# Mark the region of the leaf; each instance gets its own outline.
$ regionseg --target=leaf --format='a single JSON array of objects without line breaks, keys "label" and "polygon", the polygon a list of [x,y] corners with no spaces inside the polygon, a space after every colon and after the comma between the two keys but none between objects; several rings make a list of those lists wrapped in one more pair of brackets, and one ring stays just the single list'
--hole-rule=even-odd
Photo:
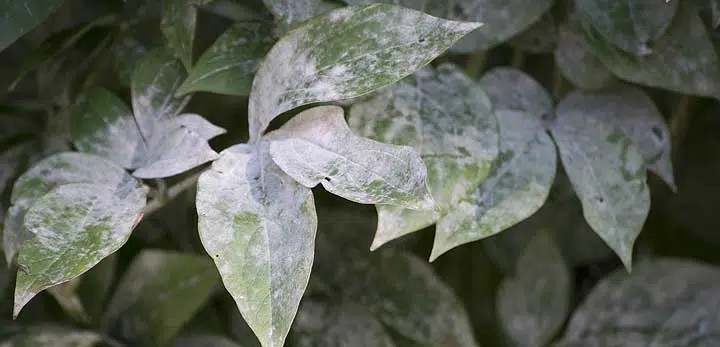
[{"label": "leaf", "polygon": [[201,241],[218,268],[226,288],[234,298],[240,311],[264,347],[281,347],[296,313],[301,298],[307,284],[312,265],[317,220],[314,202],[311,191],[297,183],[273,163],[267,152],[267,143],[262,142],[255,146],[237,145],[223,151],[210,169],[201,175],[198,183],[197,206]]},{"label": "leaf", "polygon": [[375,249],[388,241],[429,226],[457,207],[458,202],[472,194],[476,187],[487,176],[498,153],[497,122],[491,112],[492,107],[487,96],[481,88],[454,65],[444,64],[435,69],[426,68],[367,100],[355,104],[350,111],[349,123],[356,132],[379,141],[416,147],[428,168],[428,184],[439,213],[435,214],[408,210],[392,206],[378,206],[378,227],[371,249]]},{"label": "leaf", "polygon": [[72,110],[70,129],[73,143],[78,150],[108,159],[125,168],[131,169],[140,166],[146,159],[148,149],[146,144],[131,111],[121,99],[106,89],[95,87],[85,91],[78,96]]},{"label": "leaf", "polygon": [[679,7],[676,15],[666,33],[655,42],[653,54],[639,57],[625,52],[606,42],[596,30],[586,25],[583,29],[583,34],[594,54],[618,77],[632,82],[686,94],[691,94],[718,98],[720,94],[720,62],[707,31],[692,5],[683,3]]},{"label": "leaf", "polygon": [[538,229],[516,264],[515,275],[503,281],[500,286],[497,297],[497,305],[499,317],[504,329],[517,346],[544,346],[551,341],[556,332],[562,327],[570,306],[571,284],[571,276],[560,251],[549,232]]},{"label": "leaf", "polygon": [[172,122],[180,127],[183,127],[192,131],[199,137],[205,140],[209,140],[226,133],[226,130],[211,123],[201,116],[197,114],[185,113],[187,114],[182,114],[173,119]]},{"label": "leaf", "polygon": [[605,39],[622,50],[638,56],[648,55],[654,52],[653,46],[656,40],[660,39],[669,27],[677,11],[679,1],[668,1],[660,2],[653,0],[633,0],[623,1],[601,0],[578,0],[576,4],[576,9]]},{"label": "leaf", "polygon": [[275,40],[272,30],[272,26],[264,22],[241,21],[235,24],[225,31],[203,54],[189,72],[188,76],[174,95],[178,96],[192,92],[203,91],[222,94],[246,96],[250,94],[253,78],[260,62],[270,49]]},{"label": "leaf", "polygon": [[544,129],[541,119],[528,113],[504,109],[495,112],[500,128],[500,152],[499,159],[488,177],[479,186],[471,198],[463,200],[456,209],[438,222],[433,248],[430,257],[431,261],[437,259],[440,255],[457,246],[496,234],[533,215],[545,202],[548,196],[555,176],[556,164],[556,154],[552,141]]},{"label": "leaf", "polygon": [[16,335],[9,340],[2,342],[0,346],[5,347],[42,346],[47,347],[92,347],[105,340],[103,336],[91,331],[74,330],[51,326],[36,326],[27,329],[21,333]]},{"label": "leaf", "polygon": [[279,129],[266,135],[266,139],[270,141],[269,149],[272,160],[286,173],[305,187],[311,188],[321,183],[327,191],[352,201],[368,204],[389,204],[415,209],[432,209],[434,202],[427,189],[427,171],[419,155],[411,147],[390,145],[359,137],[352,133],[343,116],[343,108],[336,106],[319,106],[302,112],[291,119]]},{"label": "leaf", "polygon": [[0,13],[4,19],[0,23],[0,51],[4,50],[20,37],[29,32],[43,21],[63,4],[64,0],[2,0],[0,3]]},{"label": "leaf", "polygon": [[185,337],[175,340],[171,347],[241,347],[240,345],[227,338],[219,336],[205,335],[200,335],[196,336]]},{"label": "leaf", "polygon": [[169,47],[173,53],[183,64],[188,71],[192,67],[193,59],[194,40],[196,24],[196,5],[202,5],[210,2],[212,0],[163,0],[163,4],[162,17],[160,27]]},{"label": "leaf", "polygon": [[554,103],[551,95],[534,79],[522,71],[517,69],[504,67],[498,67],[487,72],[479,81],[480,85],[490,98],[494,109],[499,110],[503,109],[510,110],[521,111],[540,118],[546,118],[553,113]]},{"label": "leaf", "polygon": [[558,43],[554,53],[555,62],[556,66],[565,78],[577,87],[592,90],[601,89],[615,82],[615,78],[608,68],[596,57],[592,53],[590,48],[583,38],[569,26],[562,26],[558,28]]},{"label": "leaf", "polygon": [[556,118],[550,130],[558,147],[563,164],[574,189],[581,201],[585,218],[594,231],[607,243],[620,258],[627,269],[631,267],[633,245],[642,228],[649,211],[650,203],[649,191],[646,182],[646,167],[642,153],[625,134],[598,114],[594,104],[585,102],[583,93],[578,91],[565,98],[558,107]]},{"label": "leaf", "polygon": [[357,275],[347,295],[370,312],[390,330],[419,346],[477,346],[467,315],[462,305],[450,288],[441,281],[426,262],[408,254],[385,251],[362,267],[366,272]]},{"label": "leaf", "polygon": [[508,44],[514,48],[532,53],[539,54],[552,52],[556,47],[558,39],[558,32],[555,18],[549,10],[535,22],[531,26],[508,41]]},{"label": "leaf", "polygon": [[67,315],[77,322],[84,324],[89,324],[90,318],[77,292],[77,288],[82,277],[77,277],[70,281],[48,288],[47,292],[52,296]]},{"label": "leaf", "polygon": [[209,298],[219,281],[217,274],[211,261],[203,256],[160,250],[145,250],[135,257],[119,283],[108,306],[104,319],[105,325],[115,336],[119,336],[133,345],[149,345],[158,346],[166,344],[200,308]]},{"label": "leaf", "polygon": [[330,10],[336,9],[340,7],[329,1],[325,0],[263,0],[263,2],[273,15],[278,18],[285,28],[290,28],[295,24],[305,21]]},{"label": "leaf", "polygon": [[117,254],[113,254],[104,259],[86,273],[82,275],[80,282],[76,291],[82,302],[82,304],[89,316],[92,322],[100,322],[113,287],[116,281],[115,275],[118,264],[118,258]]},{"label": "leaf", "polygon": [[381,347],[394,347],[395,345],[382,324],[362,307],[350,302],[344,302],[337,304],[328,304],[307,300],[301,306],[293,330],[294,346],[305,347],[331,346],[358,347],[374,346]]},{"label": "leaf", "polygon": [[251,142],[256,142],[272,120],[280,114],[299,106],[314,103],[354,98],[396,82],[432,60],[454,42],[479,26],[479,23],[466,23],[443,20],[418,11],[381,4],[359,7],[351,6],[333,11],[311,19],[278,41],[261,64],[255,77],[249,102],[249,122]]},{"label": "leaf", "polygon": [[720,289],[720,271],[715,267],[689,260],[659,258],[653,260],[638,262],[630,275],[625,270],[619,270],[602,280],[585,299],[573,315],[561,342],[555,345],[559,347],[582,346],[596,347],[603,346],[631,347],[638,346],[655,346],[660,347],[683,346],[714,346],[720,343],[718,332],[720,321],[717,310],[720,305],[720,298],[716,295]]},{"label": "leaf", "polygon": [[22,242],[26,240],[30,235],[23,225],[26,211],[36,200],[58,186],[74,183],[89,183],[112,187],[121,187],[130,183],[134,180],[120,167],[107,160],[91,155],[73,152],[64,152],[43,159],[23,174],[15,181],[11,198],[11,206],[5,219],[3,237],[3,246],[7,262],[12,263],[17,250]]}]

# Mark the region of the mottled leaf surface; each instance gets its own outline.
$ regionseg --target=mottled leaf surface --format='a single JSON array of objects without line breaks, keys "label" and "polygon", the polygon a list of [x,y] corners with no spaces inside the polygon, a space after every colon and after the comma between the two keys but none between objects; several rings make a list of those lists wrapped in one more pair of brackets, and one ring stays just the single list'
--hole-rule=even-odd
[{"label": "mottled leaf surface", "polygon": [[552,96],[534,79],[522,71],[517,69],[505,67],[498,67],[487,72],[479,81],[480,85],[490,98],[494,110],[498,110],[505,109],[509,110],[522,111],[539,118],[543,118],[552,114],[554,105]]},{"label": "mottled leaf surface", "polygon": [[340,7],[330,1],[324,0],[263,0],[263,2],[267,7],[285,28],[291,28],[295,24],[305,21],[322,13]]},{"label": "mottled leaf surface", "polygon": [[2,51],[19,38],[33,29],[63,4],[64,0],[1,0],[0,5],[0,51]]},{"label": "mottled leaf surface", "polygon": [[571,26],[562,26],[558,28],[558,42],[554,54],[556,67],[568,81],[579,88],[591,90],[600,89],[606,87],[616,80],[613,75],[607,67],[592,53],[590,48],[581,35],[574,31]]},{"label": "mottled leaf surface", "polygon": [[103,336],[91,331],[73,330],[52,326],[38,326],[29,328],[16,335],[0,344],[1,347],[20,347],[33,346],[56,347],[93,347],[104,340]]},{"label": "mottled leaf surface", "polygon": [[420,156],[412,147],[391,145],[360,137],[352,132],[345,121],[342,108],[337,106],[319,106],[300,113],[283,125],[279,130],[269,133],[265,138],[270,141],[270,154],[273,160],[282,170],[301,184],[309,188],[321,183],[327,191],[355,202],[370,204],[386,204],[415,209],[432,209],[435,204],[427,189],[427,170]]},{"label": "mottled leaf surface", "polygon": [[645,160],[641,152],[627,135],[613,124],[602,117],[592,103],[586,103],[584,95],[579,91],[570,95],[560,103],[551,131],[559,150],[563,165],[575,191],[583,205],[583,213],[588,223],[593,229],[614,251],[620,258],[627,268],[631,268],[633,245],[644,224],[650,205],[649,190],[646,183],[646,168]]},{"label": "mottled leaf surface", "polygon": [[159,250],[143,250],[132,262],[120,281],[108,306],[104,319],[105,325],[115,336],[119,336],[135,345],[163,345],[182,328],[208,299],[219,282],[219,278],[211,260],[204,256]]},{"label": "mottled leaf surface", "polygon": [[670,25],[677,11],[679,1],[633,0],[622,1],[604,0],[577,0],[575,8],[606,40],[624,51],[640,56],[654,53],[653,44],[663,35]]},{"label": "mottled leaf surface", "polygon": [[720,306],[720,298],[717,294],[720,290],[720,271],[715,267],[689,260],[660,258],[641,262],[635,265],[631,275],[623,270],[619,270],[602,280],[585,299],[571,318],[562,341],[556,344],[557,347],[590,347],[613,346],[621,347],[650,346],[664,347],[685,346],[710,347],[720,344],[720,316],[717,311]]},{"label": "mottled leaf surface", "polygon": [[189,71],[188,76],[178,89],[175,95],[181,95],[193,92],[202,91],[224,94],[245,96],[250,94],[253,78],[261,61],[270,49],[275,41],[271,25],[265,22],[241,21],[228,28],[200,57],[195,65]]},{"label": "mottled leaf surface", "polygon": [[249,122],[251,142],[257,141],[272,119],[285,112],[299,106],[312,103],[347,99],[360,96],[398,81],[429,62],[444,51],[457,40],[478,27],[478,23],[448,21],[413,10],[385,4],[377,4],[365,6],[351,6],[333,11],[311,19],[278,41],[261,64],[254,80],[249,103]]},{"label": "mottled leaf surface", "polygon": [[498,141],[497,122],[492,114],[490,100],[481,88],[454,65],[444,64],[435,69],[425,68],[367,100],[357,103],[350,110],[349,125],[361,135],[383,142],[413,146],[418,150],[428,169],[428,183],[439,213],[435,214],[408,210],[392,206],[378,206],[378,226],[372,250],[391,240],[426,227],[456,208],[459,201],[472,195],[478,185],[489,173],[492,165],[498,154]]},{"label": "mottled leaf surface", "polygon": [[225,150],[213,164],[210,170],[202,174],[199,180],[196,205],[199,217],[199,231],[202,243],[218,268],[226,288],[234,298],[244,318],[265,347],[282,347],[308,281],[312,265],[317,219],[312,192],[298,183],[276,166],[267,153],[267,143],[262,142],[255,146],[238,145]]},{"label": "mottled leaf surface", "polygon": [[209,2],[212,0],[163,0],[162,16],[160,26],[168,46],[174,55],[182,62],[186,69],[190,69],[193,64],[193,54],[196,23],[197,21],[196,5],[201,5]]},{"label": "mottled leaf surface", "polygon": [[337,305],[307,300],[299,308],[297,319],[293,329],[294,345],[301,347],[344,346],[351,347],[364,347],[368,346],[385,347],[394,347],[395,344],[382,324],[363,307],[351,302],[344,302]]},{"label": "mottled leaf surface", "polygon": [[514,274],[502,282],[498,291],[496,304],[499,318],[504,329],[516,346],[538,347],[545,346],[563,325],[570,306],[571,289],[571,277],[560,250],[550,233],[545,230],[537,230],[521,256],[517,261]]},{"label": "mottled leaf surface", "polygon": [[[632,82],[670,90],[685,94],[692,94],[718,98],[720,94],[720,61],[714,48],[710,37],[702,21],[691,4],[681,3],[676,15],[666,33],[655,42],[653,54],[639,57],[623,51],[605,40],[597,30],[585,23],[583,30],[583,35],[594,53],[616,76]],[[664,6],[661,2],[657,6]]]}]

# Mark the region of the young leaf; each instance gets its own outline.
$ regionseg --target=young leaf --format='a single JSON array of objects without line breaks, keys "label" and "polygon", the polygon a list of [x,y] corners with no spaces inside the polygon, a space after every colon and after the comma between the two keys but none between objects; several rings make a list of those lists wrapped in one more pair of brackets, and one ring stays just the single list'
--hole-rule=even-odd
[{"label": "young leaf", "polygon": [[108,306],[104,319],[104,325],[114,334],[135,345],[151,345],[158,346],[166,344],[200,308],[206,302],[218,283],[219,279],[211,261],[203,256],[158,250],[143,250],[132,262],[122,278]]},{"label": "young leaf", "polygon": [[662,88],[685,94],[692,94],[720,98],[720,62],[715,51],[710,37],[700,18],[691,4],[681,3],[676,15],[666,33],[655,42],[653,54],[639,57],[623,51],[603,39],[597,30],[587,25],[583,26],[583,35],[594,53],[616,76],[629,81],[654,87]]},{"label": "young leaf", "polygon": [[333,11],[311,19],[278,41],[261,64],[253,82],[249,103],[250,142],[257,142],[271,120],[284,112],[305,104],[354,98],[396,82],[432,60],[458,39],[477,28],[481,24],[449,21],[427,15],[421,12],[389,5],[377,4],[360,7],[351,6]]},{"label": "young leaf", "polygon": [[208,171],[202,174],[198,182],[197,205],[201,241],[218,268],[226,288],[234,298],[240,311],[264,347],[282,347],[289,330],[309,278],[312,265],[317,219],[311,190],[300,185],[273,163],[267,152],[267,143],[262,142],[254,146],[237,145],[223,151]]},{"label": "young leaf", "polygon": [[498,67],[489,71],[480,79],[479,84],[490,98],[494,110],[503,110],[501,109],[520,111],[536,116],[538,118],[545,118],[553,113],[554,104],[552,96],[534,79],[518,69],[503,67]]},{"label": "young leaf", "polygon": [[160,26],[168,46],[176,57],[182,62],[186,69],[190,69],[193,64],[193,53],[197,11],[195,6],[208,3],[212,0],[163,0],[163,4],[162,17]]},{"label": "young leaf", "polygon": [[571,292],[571,277],[560,250],[554,242],[551,234],[544,230],[538,230],[524,250],[523,255],[518,259],[514,275],[502,282],[497,297],[497,307],[500,320],[506,332],[517,346],[538,347],[545,346],[550,342],[557,331],[562,327],[569,309]]},{"label": "young leaf", "polygon": [[34,326],[27,329],[7,340],[2,343],[2,347],[17,347],[34,346],[57,347],[92,347],[104,341],[103,336],[91,331],[74,330],[47,325],[49,326]]},{"label": "young leaf", "polygon": [[371,249],[375,249],[388,241],[429,226],[456,207],[459,201],[472,194],[478,185],[487,176],[498,153],[497,123],[491,112],[492,107],[489,98],[477,84],[465,75],[455,65],[443,64],[436,69],[425,68],[395,85],[365,101],[357,103],[351,108],[349,122],[352,128],[360,134],[379,141],[416,147],[428,168],[428,184],[440,214],[407,210],[393,206],[378,206],[378,227]]},{"label": "young leaf", "polygon": [[666,31],[670,25],[677,11],[679,1],[633,0],[624,1],[602,0],[580,0],[575,2],[577,11],[609,42],[625,51],[639,56],[648,55],[654,52],[653,45]]},{"label": "young leaf", "polygon": [[649,191],[646,182],[646,165],[643,156],[630,139],[617,126],[601,116],[602,110],[598,112],[596,105],[585,98],[582,92],[575,92],[560,103],[551,131],[559,150],[563,165],[575,191],[582,203],[584,216],[591,227],[617,254],[629,270],[631,266],[633,246],[635,240],[640,232],[649,211],[650,203]]},{"label": "young leaf", "polygon": [[500,128],[500,152],[499,159],[490,174],[473,193],[470,198],[463,200],[457,208],[438,222],[434,243],[430,259],[433,260],[454,247],[496,234],[533,215],[546,201],[555,176],[556,164],[556,154],[552,141],[544,128],[540,118],[524,112],[503,109],[495,112]]},{"label": "young leaf", "polygon": [[[145,203],[145,191],[133,179],[127,179],[114,185],[105,185],[101,183],[76,183],[61,185],[35,201],[25,214],[24,225],[32,236],[29,240],[25,241],[19,249],[18,263],[28,271],[18,271],[15,293],[14,317],[18,315],[23,306],[39,292],[55,285],[69,281],[87,271],[104,258],[113,253],[126,242],[132,230],[138,221]],[[113,172],[104,172],[110,176]]]},{"label": "young leaf", "polygon": [[291,28],[295,24],[300,23],[316,16],[324,12],[341,7],[328,0],[263,0],[263,2],[266,6],[281,23],[286,28]]},{"label": "young leaf", "polygon": [[358,347],[372,346],[377,347],[395,347],[393,341],[380,322],[362,307],[354,303],[348,302],[337,304],[328,304],[309,300],[303,302],[298,312],[296,322],[293,328],[294,346],[303,347],[331,346]]},{"label": "young leaf", "polygon": [[3,19],[0,23],[0,51],[4,50],[20,37],[30,31],[43,21],[63,4],[64,0],[2,0],[0,3],[0,15]]},{"label": "young leaf", "polygon": [[585,40],[569,26],[562,26],[558,28],[558,43],[554,53],[556,67],[568,81],[577,87],[591,90],[605,88],[616,80],[613,75],[598,58],[594,56]]},{"label": "young leaf", "polygon": [[253,78],[260,62],[270,49],[275,40],[272,30],[272,26],[265,22],[242,21],[235,24],[225,31],[200,57],[197,62],[189,72],[188,76],[176,92],[176,96],[198,91],[205,91],[214,93],[245,96],[250,94]]},{"label": "young leaf", "polygon": [[351,131],[345,121],[342,108],[337,106],[319,106],[300,113],[286,123],[278,130],[271,132],[265,137],[270,143],[269,149],[272,159],[282,170],[301,184],[309,188],[321,183],[327,191],[352,201],[368,204],[388,204],[414,209],[433,209],[434,203],[427,189],[427,170],[418,153],[411,147],[390,145],[359,137]]},{"label": "young leaf", "polygon": [[655,260],[640,262],[634,267],[632,274],[619,270],[602,280],[584,300],[582,304],[573,315],[566,330],[564,338],[555,347],[603,346],[631,347],[638,346],[715,346],[720,343],[720,317],[717,313],[720,306],[720,298],[717,294],[720,289],[720,271],[715,267],[687,260],[660,258]]}]

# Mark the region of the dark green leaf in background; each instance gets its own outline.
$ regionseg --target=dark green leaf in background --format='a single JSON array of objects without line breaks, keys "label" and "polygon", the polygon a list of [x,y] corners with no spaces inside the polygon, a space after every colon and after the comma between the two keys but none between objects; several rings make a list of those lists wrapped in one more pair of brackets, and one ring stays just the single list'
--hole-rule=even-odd
[{"label": "dark green leaf in background", "polygon": [[206,4],[213,0],[162,0],[163,4],[161,27],[162,32],[173,55],[181,61],[188,71],[193,65],[193,51],[194,47],[196,22],[197,20],[196,6]]},{"label": "dark green leaf in background", "polygon": [[304,301],[299,309],[296,323],[293,328],[293,340],[298,347],[322,347],[326,346],[361,347],[371,346],[376,347],[392,347],[396,346],[384,326],[363,307],[354,303],[327,304],[320,302]]},{"label": "dark green leaf in background", "polygon": [[575,86],[579,88],[591,90],[600,89],[608,86],[617,80],[612,73],[598,58],[593,55],[590,48],[581,35],[576,32],[572,26],[562,26],[558,28],[558,43],[554,53],[556,68],[559,69],[563,76]]},{"label": "dark green leaf in background", "polygon": [[3,17],[0,17],[0,52],[6,48],[20,37],[30,31],[44,20],[63,4],[64,0],[0,0],[0,13]]}]

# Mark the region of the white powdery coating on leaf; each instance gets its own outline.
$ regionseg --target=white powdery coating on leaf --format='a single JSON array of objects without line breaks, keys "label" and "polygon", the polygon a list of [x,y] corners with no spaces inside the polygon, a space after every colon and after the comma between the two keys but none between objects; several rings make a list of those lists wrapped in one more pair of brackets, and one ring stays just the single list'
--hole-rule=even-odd
[{"label": "white powdery coating on leaf", "polygon": [[586,41],[577,33],[573,31],[571,27],[564,25],[558,28],[558,43],[554,53],[555,64],[565,78],[574,85],[580,88],[593,90],[600,89],[607,86],[615,80],[615,78],[608,68],[596,57],[592,53]]},{"label": "white powdery coating on leaf", "polygon": [[495,110],[501,110],[505,109],[519,111],[523,111],[529,114],[534,115],[538,118],[552,114],[554,102],[552,96],[535,80],[524,72],[518,69],[503,67],[498,67],[487,72],[479,81],[480,86],[483,88],[490,98]]},{"label": "white powdery coating on leaf", "polygon": [[397,81],[427,63],[446,49],[452,43],[469,32],[477,28],[480,24],[449,21],[427,15],[421,12],[388,5],[372,5],[361,7],[347,7],[313,19],[280,40],[271,50],[261,65],[254,81],[249,103],[250,141],[258,139],[272,119],[284,112],[305,104],[353,98]]},{"label": "white powdery coating on leaf", "polygon": [[264,346],[282,347],[308,280],[312,265],[317,218],[311,191],[301,186],[279,169],[270,159],[266,148],[268,143],[261,143],[255,146],[238,145],[223,151],[210,170],[201,175],[198,185],[197,202],[200,237],[207,252],[214,259],[227,289],[235,300],[243,316]]},{"label": "white powdery coating on leaf", "polygon": [[226,133],[226,130],[211,123],[200,115],[187,113],[188,114],[182,114],[177,117],[172,119],[172,122],[180,127],[184,127],[195,133],[196,135],[205,140],[209,140]]}]

